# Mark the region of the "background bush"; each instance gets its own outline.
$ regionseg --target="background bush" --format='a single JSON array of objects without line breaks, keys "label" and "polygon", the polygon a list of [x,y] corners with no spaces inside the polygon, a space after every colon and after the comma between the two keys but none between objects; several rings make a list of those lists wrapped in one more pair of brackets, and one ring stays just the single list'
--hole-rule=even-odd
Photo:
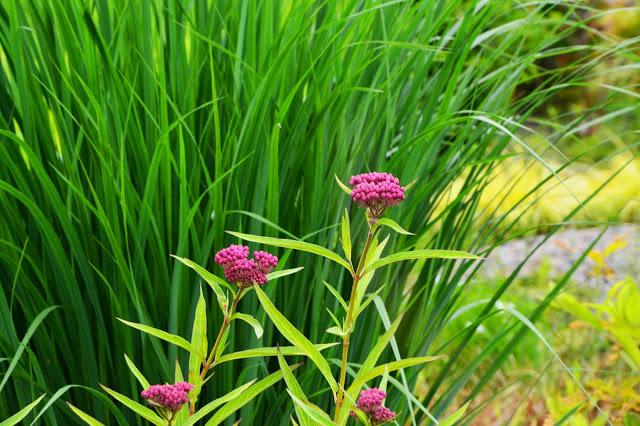
[{"label": "background bush", "polygon": [[[153,382],[169,380],[177,352],[122,325],[113,317],[127,318],[187,336],[195,304],[196,276],[171,260],[169,253],[191,258],[211,268],[213,251],[232,240],[222,232],[229,229],[336,244],[339,215],[348,203],[332,179],[368,170],[384,170],[398,175],[404,183],[419,179],[395,220],[418,235],[391,239],[394,246],[458,249],[487,253],[496,242],[506,238],[518,218],[503,214],[476,222],[478,202],[497,161],[514,152],[555,172],[571,161],[549,164],[517,134],[535,131],[522,126],[559,91],[580,84],[600,60],[629,53],[635,41],[587,51],[572,62],[553,69],[542,67],[539,59],[564,55],[569,36],[587,25],[576,7],[484,1],[238,1],[10,0],[0,4],[0,351],[4,366],[17,359],[0,384],[0,418],[45,392],[52,393],[69,383],[95,387],[100,382],[132,396],[140,392],[120,355],[126,352]],[[478,265],[437,261],[394,267],[377,278],[390,316],[409,309],[396,342],[404,356],[449,353],[450,362],[427,367],[438,372],[422,402],[437,416],[445,412],[463,386],[473,378],[477,365],[456,362],[479,323],[468,327],[446,347],[432,347]],[[324,263],[304,254],[280,253],[288,267],[305,265],[305,271],[266,289],[281,310],[315,342],[330,341],[324,279],[341,289],[345,276],[328,274]],[[292,405],[277,388],[243,410],[243,423],[287,424]],[[226,367],[214,379],[217,393],[278,366],[251,361]],[[63,397],[107,422],[112,405],[84,388],[70,388]],[[585,121],[584,113],[549,120],[543,150]],[[262,343],[250,333],[234,333],[234,344],[244,347],[284,343],[266,320]],[[493,367],[474,385],[484,387],[509,353],[491,354],[498,347],[489,341],[483,353]],[[71,415],[59,399],[45,415],[46,424],[70,424]],[[306,365],[299,378],[308,391],[322,383],[316,371]],[[486,316],[512,280],[498,285],[481,310]],[[352,359],[364,359],[358,343],[369,340],[370,332],[359,332],[352,339]],[[516,323],[505,321],[495,341],[515,337]],[[367,319],[370,328],[383,328],[378,312],[371,307]],[[35,331],[23,353],[17,349],[30,324]],[[59,306],[41,322],[36,316],[51,306]],[[417,381],[417,371],[407,375],[409,388]],[[416,421],[427,418],[424,411],[416,410]],[[619,107],[624,115],[635,110]]]}]

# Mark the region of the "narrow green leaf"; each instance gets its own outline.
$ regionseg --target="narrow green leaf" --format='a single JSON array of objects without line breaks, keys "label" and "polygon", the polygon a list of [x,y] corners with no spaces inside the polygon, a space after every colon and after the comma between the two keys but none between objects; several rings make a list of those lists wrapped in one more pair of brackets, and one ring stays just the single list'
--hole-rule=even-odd
[{"label": "narrow green leaf", "polygon": [[189,358],[189,367],[188,374],[189,380],[194,386],[190,396],[191,401],[196,401],[200,392],[202,380],[200,376],[200,367],[205,360],[206,355],[208,351],[207,326],[207,310],[206,301],[203,294],[201,286],[198,302],[196,306],[192,328],[191,345],[195,348],[197,352],[191,352]]},{"label": "narrow green leaf", "polygon": [[[306,402],[309,401],[286,361],[280,350],[278,350],[277,353],[278,362],[290,395],[302,401]],[[309,416],[306,412],[296,405],[294,405],[294,408],[299,421],[302,426],[313,425]]]},{"label": "narrow green leaf", "polygon": [[471,402],[468,402],[462,406],[452,414],[445,419],[444,419],[439,422],[439,426],[454,426],[458,424],[457,422],[462,418],[466,411],[470,403]]},{"label": "narrow green leaf", "polygon": [[207,415],[223,404],[234,399],[240,395],[248,388],[253,385],[257,381],[255,379],[227,393],[223,396],[219,398],[213,400],[202,407],[193,414],[189,419],[187,423],[188,426],[192,426],[197,422],[202,419]]},{"label": "narrow green leaf", "polygon": [[337,326],[332,326],[326,330],[327,332],[328,333],[342,337],[347,334],[343,329]]},{"label": "narrow green leaf", "polygon": [[135,365],[129,358],[125,353],[124,355],[125,361],[128,367],[132,373],[136,378],[142,387],[144,389],[148,388],[150,385],[146,378],[143,375]]},{"label": "narrow green leaf", "polygon": [[212,289],[216,295],[217,300],[220,307],[223,312],[225,311],[228,301],[221,287],[225,287],[234,293],[234,289],[224,280],[208,271],[203,267],[188,259],[172,255],[176,259],[198,273]]},{"label": "narrow green leaf", "polygon": [[263,329],[259,321],[254,317],[248,314],[240,313],[234,313],[230,319],[232,321],[236,319],[241,320],[247,323],[253,328],[257,338],[260,339],[263,334]]},{"label": "narrow green leaf", "polygon": [[351,195],[352,191],[353,190],[346,185],[339,179],[337,175],[334,175],[336,181],[338,185],[346,194]]},{"label": "narrow green leaf", "polygon": [[348,261],[351,261],[352,251],[352,247],[350,226],[350,222],[348,212],[346,208],[342,218],[341,230],[342,236],[342,247],[346,257]]},{"label": "narrow green leaf", "polygon": [[384,288],[385,287],[384,285],[379,288],[373,293],[369,294],[363,303],[359,306],[358,313],[356,316],[359,316],[366,308],[378,295]]},{"label": "narrow green leaf", "polygon": [[353,389],[360,387],[370,380],[371,380],[385,373],[385,371],[392,372],[400,369],[422,364],[439,360],[442,360],[448,358],[444,355],[438,356],[431,356],[407,358],[399,361],[395,361],[377,366],[365,373],[355,380],[349,388],[348,391],[351,395]]},{"label": "narrow green leaf", "polygon": [[349,311],[348,310],[348,306],[346,302],[337,290],[327,282],[323,281],[324,284],[327,288],[332,294],[339,302],[344,309],[345,312]]},{"label": "narrow green leaf", "polygon": [[[304,351],[296,347],[286,346],[288,347],[265,347],[245,350],[232,353],[221,356],[215,363],[215,365],[234,360],[252,358],[260,357],[277,356],[277,350],[279,349],[283,355],[289,356],[298,355],[305,355]],[[318,344],[314,345],[317,350],[321,351],[340,344],[338,341],[334,343],[324,344]]]},{"label": "narrow green leaf", "polygon": [[420,249],[421,250],[406,251],[393,254],[371,263],[366,269],[364,273],[365,274],[383,266],[393,263],[406,260],[427,259],[433,258],[444,259],[481,259],[481,257],[464,251],[448,250],[442,250]]},{"label": "narrow green leaf", "polygon": [[4,373],[3,379],[0,383],[0,392],[2,390],[9,379],[13,370],[15,369],[29,341],[43,320],[54,310],[59,308],[59,306],[51,306],[41,311],[31,323],[19,345],[7,369]]},{"label": "narrow green leaf", "polygon": [[99,421],[71,404],[67,402],[68,407],[70,408],[72,412],[87,424],[91,426],[104,426],[104,424]]},{"label": "narrow green leaf", "polygon": [[262,289],[258,286],[254,285],[259,300],[267,314],[276,327],[287,340],[299,349],[314,362],[327,381],[334,393],[338,391],[338,386],[333,376],[328,363],[317,348],[298,330],[296,329],[272,303]]},{"label": "narrow green leaf", "polygon": [[298,267],[296,268],[286,269],[272,272],[268,274],[267,275],[268,280],[270,281],[289,275],[296,273],[305,268],[303,267]]},{"label": "narrow green leaf", "polygon": [[405,235],[416,235],[406,230],[402,227],[396,222],[389,218],[385,218],[378,219],[377,225],[380,226],[386,226],[392,229],[398,233]]},{"label": "narrow green leaf", "polygon": [[229,401],[225,404],[206,422],[205,426],[217,426],[225,420],[232,414],[241,408],[262,392],[283,378],[282,370],[270,375],[251,386],[235,398]]},{"label": "narrow green leaf", "polygon": [[297,250],[307,252],[328,258],[350,270],[350,266],[348,262],[336,253],[328,249],[318,245],[300,241],[253,235],[230,231],[225,231],[228,233],[240,239],[272,246]]},{"label": "narrow green leaf", "polygon": [[299,408],[305,415],[311,419],[312,425],[329,426],[337,426],[331,419],[328,414],[323,411],[318,407],[314,405],[307,402],[302,401],[297,397],[288,389],[287,390],[294,403],[295,407]]},{"label": "narrow green leaf", "polygon": [[134,412],[150,422],[155,425],[161,426],[166,424],[166,421],[159,416],[152,410],[145,406],[140,404],[121,394],[103,385],[100,385],[102,389],[118,401]]},{"label": "narrow green leaf", "polygon": [[18,424],[38,405],[43,398],[44,398],[45,394],[43,394],[35,400],[10,417],[0,423],[0,426],[13,426]]},{"label": "narrow green leaf", "polygon": [[118,320],[131,327],[168,342],[184,349],[191,353],[194,352],[203,357],[207,355],[199,353],[197,349],[193,346],[188,341],[181,337],[143,324],[136,323],[121,319],[116,317]]}]

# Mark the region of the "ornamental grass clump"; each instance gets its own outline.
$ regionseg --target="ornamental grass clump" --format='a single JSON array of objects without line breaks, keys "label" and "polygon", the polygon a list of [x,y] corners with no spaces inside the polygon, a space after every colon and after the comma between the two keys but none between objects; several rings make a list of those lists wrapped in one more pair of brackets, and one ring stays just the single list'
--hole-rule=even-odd
[{"label": "ornamental grass clump", "polygon": [[[333,405],[324,410],[311,401],[279,352],[278,358],[296,414],[296,423],[301,426],[322,425],[346,425],[352,413],[366,425],[378,425],[394,420],[395,413],[381,404],[387,393],[377,388],[361,391],[368,382],[402,369],[420,365],[443,358],[442,356],[420,356],[377,365],[379,359],[393,337],[402,319],[402,312],[380,336],[371,336],[372,344],[364,360],[349,359],[350,338],[356,327],[357,319],[377,296],[378,291],[366,293],[373,283],[376,270],[385,266],[405,260],[430,259],[479,259],[474,255],[463,251],[420,249],[402,251],[383,256],[390,235],[383,235],[385,229],[405,235],[413,235],[391,219],[383,216],[389,207],[400,205],[405,198],[408,187],[401,186],[399,179],[390,173],[372,172],[352,176],[349,181],[351,188],[336,178],[339,186],[348,194],[355,205],[364,209],[367,232],[358,257],[353,256],[353,244],[348,210],[342,215],[341,228],[341,243],[344,257],[328,248],[298,240],[283,239],[233,232],[228,233],[243,240],[307,252],[323,257],[342,267],[351,278],[351,290],[347,293],[348,302],[337,289],[326,282],[324,284],[338,301],[338,311],[328,313],[334,324],[327,329],[327,333],[334,335],[341,341],[338,372],[332,369],[329,360],[322,355],[315,345],[278,310],[260,287],[261,283],[256,280],[252,284],[263,308],[281,334],[295,347],[312,361],[325,379],[332,394]],[[232,253],[225,253],[220,256],[220,264],[225,268],[231,268],[234,262],[245,262],[248,258],[248,250],[244,248],[234,248]],[[263,257],[256,252],[253,259],[259,264]],[[373,324],[365,324],[368,329],[374,330]],[[348,380],[349,371],[352,377]]]}]

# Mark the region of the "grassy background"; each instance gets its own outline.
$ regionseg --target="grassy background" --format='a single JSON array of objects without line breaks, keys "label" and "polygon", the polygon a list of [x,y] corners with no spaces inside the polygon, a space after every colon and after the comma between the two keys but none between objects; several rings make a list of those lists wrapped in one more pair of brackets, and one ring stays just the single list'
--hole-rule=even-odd
[{"label": "grassy background", "polygon": [[[519,218],[502,214],[484,226],[475,220],[480,197],[506,147],[516,147],[531,162],[542,162],[548,170],[562,169],[570,159],[551,166],[537,154],[584,122],[583,114],[554,121],[542,150],[533,149],[515,134],[558,91],[581,81],[595,64],[611,56],[629,53],[632,43],[591,50],[565,67],[550,71],[539,65],[538,59],[562,55],[565,38],[586,25],[571,7],[484,1],[240,1],[10,0],[0,4],[0,352],[3,367],[13,359],[30,324],[38,328],[0,388],[0,418],[39,395],[72,383],[95,388],[100,382],[132,396],[140,391],[121,357],[126,352],[152,382],[170,381],[177,352],[118,323],[115,316],[150,324],[188,337],[198,282],[194,274],[170,260],[169,253],[187,257],[215,270],[211,258],[216,249],[233,241],[222,232],[227,229],[301,238],[334,247],[339,213],[349,204],[332,179],[372,169],[393,172],[405,182],[420,178],[403,205],[393,210],[395,220],[418,235],[392,238],[390,248],[431,247],[485,252],[507,235]],[[391,317],[409,307],[396,342],[405,357],[430,353],[476,265],[433,261],[393,268],[376,278]],[[304,272],[266,288],[278,307],[315,342],[329,341],[324,279],[341,288],[345,276],[334,274],[327,263],[302,254],[279,253],[288,267],[305,266]],[[461,366],[455,353],[463,353],[475,327],[469,327],[461,340],[443,350],[453,356],[447,365],[428,366],[439,373],[422,402],[440,416],[474,374],[475,365]],[[81,388],[71,388],[45,413],[46,424],[69,424],[72,420],[62,398],[106,421],[117,422],[104,398]],[[244,423],[288,424],[289,401],[276,388],[243,410]],[[230,365],[217,372],[208,394],[217,394],[277,368],[273,361],[251,361]],[[285,343],[267,322],[261,343],[247,329],[233,329],[232,348]],[[352,343],[353,361],[364,359],[372,331],[383,328],[377,312],[370,307],[366,331],[356,332]],[[305,367],[299,375],[308,395],[322,383],[315,369]],[[510,278],[494,290],[486,314],[510,283]],[[509,339],[515,328],[504,326],[495,339]],[[240,310],[257,310],[255,300],[247,297]],[[37,315],[52,306],[60,306],[40,322]],[[331,403],[326,394],[313,400],[324,407]],[[389,405],[405,406],[399,391]],[[497,370],[508,354],[499,353],[494,360]],[[354,232],[364,227],[361,217],[354,220]],[[488,342],[484,355],[489,356],[496,347]],[[490,383],[492,374],[486,374],[479,385]],[[221,321],[211,314],[211,329]],[[410,388],[418,373],[411,370]]]}]

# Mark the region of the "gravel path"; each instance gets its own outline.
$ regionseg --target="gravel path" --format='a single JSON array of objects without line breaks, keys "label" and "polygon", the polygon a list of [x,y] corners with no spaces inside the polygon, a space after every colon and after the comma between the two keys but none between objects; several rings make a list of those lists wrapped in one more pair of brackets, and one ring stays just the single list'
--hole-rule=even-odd
[{"label": "gravel path", "polygon": [[[567,271],[571,265],[600,233],[601,228],[589,228],[585,229],[571,229],[557,233],[540,247],[524,267],[521,275],[526,277],[534,274],[542,265],[549,266],[551,276],[557,276]],[[625,247],[610,254],[606,259],[606,263],[612,270],[608,280],[611,283],[628,275],[640,281],[640,226],[633,224],[624,224],[610,227],[593,249],[602,252],[612,243],[621,240],[627,243]],[[543,236],[535,236],[509,242],[494,250],[485,263],[482,274],[486,277],[499,277],[508,275],[526,256],[532,248],[542,240]],[[594,261],[588,258],[578,269],[572,277],[575,282],[596,285],[603,282],[602,278],[594,279],[590,273],[595,267]]]}]

